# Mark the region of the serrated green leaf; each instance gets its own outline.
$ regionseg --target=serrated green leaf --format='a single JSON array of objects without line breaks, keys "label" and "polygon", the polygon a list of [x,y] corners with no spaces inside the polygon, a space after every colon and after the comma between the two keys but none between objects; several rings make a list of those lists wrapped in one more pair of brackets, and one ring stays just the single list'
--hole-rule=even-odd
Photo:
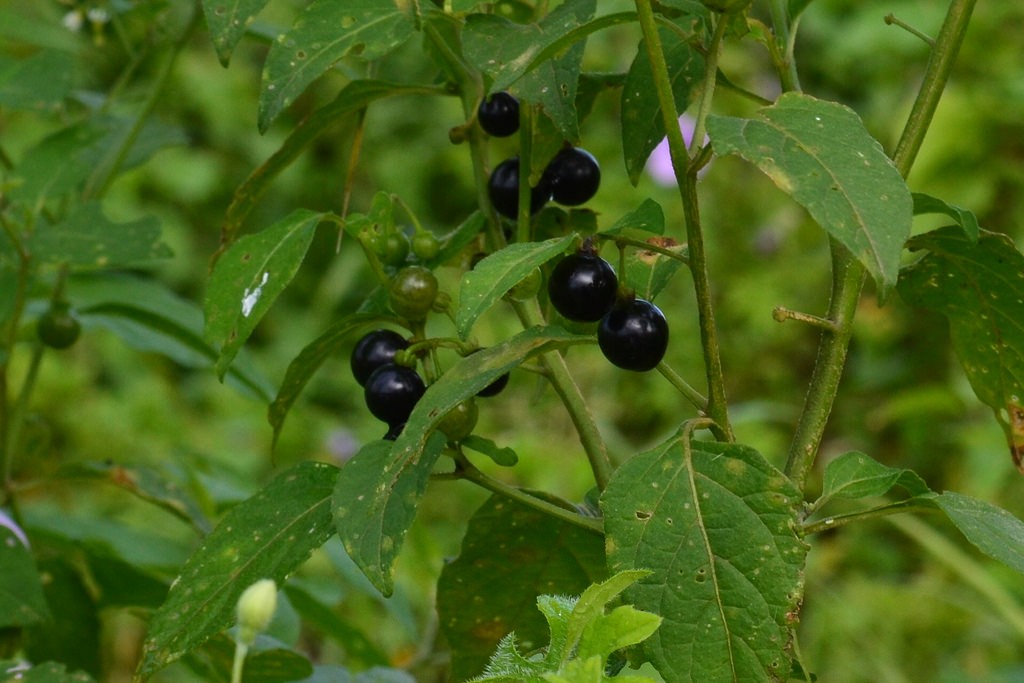
[{"label": "serrated green leaf", "polygon": [[962,228],[966,236],[973,241],[977,241],[981,232],[977,218],[973,212],[958,206],[949,204],[941,199],[922,193],[912,193],[914,215],[933,214],[942,214],[950,217]]},{"label": "serrated green leaf", "polygon": [[441,627],[452,648],[451,679],[460,681],[481,673],[501,639],[511,632],[526,651],[536,650],[547,643],[549,633],[542,615],[536,610],[537,598],[543,594],[577,595],[605,574],[603,540],[597,535],[501,497],[493,496],[471,517],[458,557],[444,566],[438,584],[437,604]]},{"label": "serrated green leaf", "polygon": [[797,93],[785,93],[771,106],[762,108],[753,119],[709,117],[708,131],[717,154],[736,154],[753,163],[781,189],[807,210],[817,223],[842,244],[860,261],[875,280],[880,295],[883,299],[896,284],[903,246],[910,234],[912,219],[912,198],[904,181],[877,141],[872,138],[855,112],[845,106]]},{"label": "serrated green leaf", "polygon": [[484,455],[500,466],[509,467],[514,466],[518,461],[518,457],[515,451],[508,447],[499,447],[493,440],[473,434],[459,441],[462,447]]},{"label": "serrated green leaf", "polygon": [[325,132],[346,122],[355,122],[354,114],[376,100],[400,95],[436,94],[437,88],[373,80],[356,80],[347,84],[332,101],[320,107],[296,125],[288,134],[281,146],[235,190],[234,197],[225,214],[223,231],[230,241],[238,231],[256,203],[277,176],[292,164],[309,145]]},{"label": "serrated green leaf", "polygon": [[[641,42],[622,89],[620,118],[625,166],[631,183],[636,186],[652,152],[666,135],[662,110],[656,98],[650,96],[655,86],[645,44]],[[659,32],[664,48],[665,57],[671,81],[674,100],[677,111],[683,111],[688,107],[694,86],[702,81],[705,69],[704,58],[695,45],[682,39],[676,32],[661,26]],[[701,31],[701,24],[695,19],[689,18],[691,24],[686,30],[696,32]]]},{"label": "serrated green leaf", "polygon": [[3,570],[0,574],[0,628],[27,626],[50,618],[50,613],[43,593],[41,577],[36,568],[31,552],[14,530],[5,524],[6,515],[0,512],[0,566]]},{"label": "serrated green leaf", "polygon": [[601,683],[606,680],[604,673],[604,666],[600,657],[574,659],[569,662],[556,673],[545,673],[542,679],[549,683]]},{"label": "serrated green leaf", "polygon": [[535,269],[566,249],[574,239],[574,234],[537,243],[520,243],[512,244],[484,258],[462,277],[459,298],[459,307],[456,317],[457,331],[461,339],[466,339],[478,317]]},{"label": "serrated green leaf", "polygon": [[959,227],[948,227],[916,237],[909,244],[913,250],[927,250],[927,254],[904,269],[899,282],[899,293],[908,304],[942,313],[949,321],[953,346],[974,391],[980,400],[991,408],[1006,433],[1015,464],[1021,469],[1024,456],[1024,297],[1024,257],[1007,236],[983,232],[977,242],[972,242]]},{"label": "serrated green leaf", "polygon": [[220,257],[209,280],[204,306],[206,322],[205,338],[220,352],[215,368],[219,378],[223,377],[232,361],[257,324],[278,296],[288,285],[298,270],[312,241],[316,227],[328,214],[299,209],[261,232],[241,238]]},{"label": "serrated green leaf", "polygon": [[345,57],[357,57],[363,60],[373,60],[386,54],[406,41],[414,33],[413,23],[404,4],[393,0],[352,0],[342,3],[332,0],[314,0],[303,11],[287,33],[278,36],[269,52],[264,66],[259,104],[258,127],[264,133],[273,120],[301,94],[309,84]]},{"label": "serrated green leaf", "polygon": [[[124,343],[136,350],[159,353],[186,367],[212,367],[218,354],[203,338],[203,315],[197,306],[175,294],[158,282],[129,276],[119,273],[106,273],[101,275],[77,275],[68,282],[68,297],[85,327],[102,327],[117,335]],[[247,355],[241,354],[228,372],[228,381],[264,401],[269,401],[272,394],[268,381],[253,365]]]},{"label": "serrated green leaf", "polygon": [[656,612],[665,619],[661,627],[643,646],[665,681],[776,681],[788,672],[790,657],[786,649],[802,592],[802,571],[807,548],[795,531],[801,495],[784,476],[751,449],[740,445],[696,442],[686,449],[678,436],[625,462],[615,473],[601,499],[610,571],[644,567],[654,573],[626,591],[625,599],[640,609]]},{"label": "serrated green leaf", "polygon": [[[651,574],[649,570],[632,569],[620,571],[602,582],[591,585],[580,595],[573,606],[571,615],[567,623],[566,636],[569,647],[574,648],[588,627],[594,624],[602,616],[607,605],[614,600],[624,591],[638,581]],[[603,653],[606,657],[611,651]]]},{"label": "serrated green leaf", "polygon": [[898,485],[906,489],[912,496],[928,494],[930,490],[925,482],[915,472],[905,469],[889,467],[878,462],[861,452],[848,452],[827,463],[823,480],[823,491],[815,506],[819,507],[826,501],[832,498],[852,499],[884,495],[894,486]]},{"label": "serrated green leaf", "polygon": [[266,5],[269,0],[201,0],[208,30],[221,64],[227,67],[232,52],[252,21]]},{"label": "serrated green leaf", "polygon": [[982,500],[954,492],[945,492],[935,496],[932,500],[949,518],[972,544],[985,554],[1024,574],[1024,523],[1007,511]]},{"label": "serrated green leaf", "polygon": [[138,671],[139,676],[147,676],[199,646],[213,635],[231,625],[235,617],[235,605],[243,590],[259,579],[270,578],[280,584],[332,535],[331,497],[339,469],[323,463],[306,462],[285,471],[255,495],[231,509],[186,563],[170,590],[166,602],[153,614]]},{"label": "serrated green leaf", "polygon": [[268,420],[273,429],[273,442],[272,446],[276,444],[288,412],[310,379],[326,360],[335,354],[338,349],[351,334],[371,326],[395,322],[392,318],[376,314],[365,314],[357,313],[345,317],[335,322],[323,333],[307,345],[289,365],[277,394],[268,409]]},{"label": "serrated green leaf", "polygon": [[42,225],[34,232],[30,243],[33,258],[40,263],[51,264],[65,263],[74,268],[98,268],[121,267],[138,264],[151,260],[170,257],[172,253],[167,245],[161,241],[161,226],[155,216],[124,223],[113,223],[103,212],[99,202],[89,202],[75,208],[59,223]]},{"label": "serrated green leaf", "polygon": [[[431,470],[443,451],[446,439],[439,433],[430,438],[420,434],[421,441],[412,448],[400,448],[399,442],[374,441],[364,446],[344,466],[333,495],[333,512],[336,528],[347,553],[372,584],[386,597],[393,593],[392,571],[406,533],[414,520],[419,501],[425,491]],[[402,433],[407,435],[410,431],[408,422]]]},{"label": "serrated green leaf", "polygon": [[6,108],[42,111],[54,110],[59,107],[74,85],[78,62],[71,53],[57,50],[42,50],[24,59],[0,59],[0,104]]}]

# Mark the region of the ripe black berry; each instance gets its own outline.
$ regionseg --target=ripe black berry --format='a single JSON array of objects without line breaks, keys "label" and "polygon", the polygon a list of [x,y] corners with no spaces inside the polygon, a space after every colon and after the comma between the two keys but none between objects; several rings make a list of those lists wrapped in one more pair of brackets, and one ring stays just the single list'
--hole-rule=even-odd
[{"label": "ripe black berry", "polygon": [[392,426],[399,425],[407,421],[414,407],[425,391],[425,384],[416,371],[408,367],[390,364],[378,368],[371,373],[365,385],[364,396],[366,404],[372,414],[380,420]]},{"label": "ripe black berry", "polygon": [[553,201],[566,206],[578,206],[592,198],[598,190],[601,176],[599,164],[591,154],[581,148],[568,148],[559,152],[548,165],[545,175],[549,177]]},{"label": "ripe black berry", "polygon": [[570,320],[584,322],[593,322],[601,319],[613,306],[618,288],[618,281],[613,268],[608,262],[595,254],[582,251],[563,258],[554,269],[549,279],[548,288],[549,297],[554,307],[561,315]]},{"label": "ripe black berry", "polygon": [[[514,157],[501,162],[493,171],[488,182],[488,192],[490,200],[496,211],[503,216],[514,219],[518,216],[518,197],[520,181],[519,157]],[[531,188],[530,195],[530,214],[538,212],[550,198],[551,194],[550,187],[547,180],[543,178],[537,187]]]},{"label": "ripe black berry", "polygon": [[369,333],[359,340],[353,350],[350,359],[350,363],[352,374],[361,386],[365,386],[367,380],[374,370],[381,366],[393,363],[397,351],[408,347],[408,342],[400,335],[392,330],[380,329]]},{"label": "ripe black berry", "polygon": [[599,345],[606,358],[613,364],[621,368],[634,371],[648,371],[657,366],[664,356],[668,344],[669,330],[666,318],[657,306],[643,299],[635,299],[616,304],[600,322],[597,335]]},{"label": "ripe black berry", "polygon": [[490,135],[496,137],[507,137],[517,132],[519,128],[519,105],[518,100],[507,92],[498,92],[482,101],[478,109],[477,119],[482,129]]},{"label": "ripe black berry", "polygon": [[497,378],[478,392],[476,396],[483,397],[491,397],[500,393],[508,384],[510,377],[510,373],[505,373]]}]

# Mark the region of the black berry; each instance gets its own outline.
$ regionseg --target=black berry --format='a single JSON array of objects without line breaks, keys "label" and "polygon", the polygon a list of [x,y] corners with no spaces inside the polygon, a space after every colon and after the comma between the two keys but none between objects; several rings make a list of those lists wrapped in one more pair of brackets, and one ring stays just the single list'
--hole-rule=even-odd
[{"label": "black berry", "polygon": [[600,184],[601,175],[599,164],[591,154],[581,148],[568,148],[559,152],[548,165],[545,175],[549,178],[553,201],[566,206],[577,206],[586,202],[595,195]]},{"label": "black berry", "polygon": [[366,335],[359,340],[353,350],[350,359],[350,363],[352,374],[361,386],[365,386],[367,380],[374,370],[384,365],[393,363],[397,351],[408,347],[408,342],[399,334],[391,330],[379,329]]},{"label": "black berry", "polygon": [[655,368],[664,356],[668,344],[669,330],[666,318],[657,306],[643,299],[634,299],[616,304],[600,322],[597,335],[599,345],[606,358],[613,364],[624,369],[643,372]]},{"label": "black berry", "polygon": [[507,137],[517,132],[519,128],[519,101],[507,92],[498,92],[483,100],[478,109],[477,119],[482,129],[491,136],[498,137]]},{"label": "black berry", "polygon": [[548,288],[549,297],[554,307],[561,315],[570,320],[584,322],[593,322],[599,320],[612,308],[617,294],[618,282],[613,268],[608,262],[595,254],[582,251],[563,258],[554,269],[549,279]]},{"label": "black berry", "polygon": [[505,373],[493,381],[478,392],[476,396],[483,397],[491,397],[501,393],[507,385],[511,374]]},{"label": "black berry", "polygon": [[371,413],[380,420],[392,426],[403,424],[407,421],[415,406],[425,391],[425,384],[415,370],[408,367],[391,364],[380,367],[373,371],[367,380],[364,391],[365,402]]},{"label": "black berry", "polygon": [[[501,162],[493,171],[488,182],[488,192],[490,200],[496,211],[503,216],[514,219],[518,216],[518,201],[520,181],[520,170],[518,157],[514,157]],[[531,188],[530,195],[530,213],[533,214],[539,211],[549,199],[551,195],[550,187],[546,179],[542,178],[537,187]]]}]

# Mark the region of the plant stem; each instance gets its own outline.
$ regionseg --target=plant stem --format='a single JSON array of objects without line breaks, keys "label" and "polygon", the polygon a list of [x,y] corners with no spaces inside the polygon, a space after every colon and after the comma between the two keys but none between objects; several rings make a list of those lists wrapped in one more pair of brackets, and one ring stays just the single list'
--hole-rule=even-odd
[{"label": "plant stem", "polygon": [[775,43],[772,53],[783,91],[800,91],[800,85],[793,53],[795,38],[789,10],[789,0],[769,0],[772,25],[775,36]]},{"label": "plant stem", "polygon": [[935,512],[935,507],[928,502],[917,499],[909,499],[902,501],[881,505],[877,507],[858,512],[826,517],[822,519],[807,523],[803,527],[803,532],[805,536],[834,529],[851,523],[879,518],[900,513],[916,511]]},{"label": "plant stem", "polygon": [[234,655],[232,668],[231,683],[242,683],[242,677],[244,664],[248,651],[248,646],[240,641],[236,641],[236,646]]},{"label": "plant stem", "polygon": [[[539,361],[544,369],[545,375],[564,405],[576,430],[589,462],[598,490],[603,491],[610,480],[613,470],[607,449],[596,423],[578,386],[575,382],[562,355],[556,352],[540,355]],[[513,305],[524,327],[528,328],[543,324],[543,320],[538,303],[535,299],[527,302],[515,303]]]},{"label": "plant stem", "polygon": [[[809,471],[817,455],[843,370],[852,331],[852,324],[865,274],[863,266],[843,247],[832,239],[833,284],[827,319],[835,326],[834,330],[826,330],[822,336],[809,391],[789,452],[785,472],[799,489],[803,489]],[[954,59],[965,34],[975,0],[952,0],[945,20],[928,63],[921,87],[893,157],[894,164],[904,178],[908,176],[926,133],[951,71]]]},{"label": "plant stem", "polygon": [[556,518],[560,520],[599,534],[603,534],[603,525],[600,519],[592,517],[587,517],[532,495],[525,491],[505,484],[488,476],[473,465],[464,455],[459,454],[454,457],[459,468],[454,477],[470,481],[492,492]]},{"label": "plant stem", "polygon": [[662,361],[656,368],[663,377],[667,380],[696,408],[703,413],[707,410],[707,399],[689,384],[673,369]]},{"label": "plant stem", "polygon": [[[697,180],[696,169],[690,158],[678,122],[679,115],[676,107],[667,65],[651,0],[636,0],[637,12],[652,72],[655,89],[663,117],[663,124],[668,138],[671,161],[676,176],[683,211],[689,254],[689,268],[694,285],[700,324],[701,338],[708,388],[708,415],[731,440],[732,432],[729,421],[724,379],[714,318],[709,275],[697,200],[696,186]],[[704,97],[711,101],[717,68],[709,71],[710,77],[706,79]],[[709,63],[713,64],[717,61],[710,58]]]}]

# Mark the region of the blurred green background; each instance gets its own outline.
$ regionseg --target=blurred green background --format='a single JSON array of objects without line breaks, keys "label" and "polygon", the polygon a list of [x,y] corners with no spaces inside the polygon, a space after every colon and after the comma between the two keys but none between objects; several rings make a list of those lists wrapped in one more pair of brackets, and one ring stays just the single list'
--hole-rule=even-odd
[{"label": "blurred green background", "polygon": [[[347,365],[347,350],[322,368],[291,412],[273,458],[265,403],[217,382],[211,370],[181,367],[159,355],[131,351],[107,330],[95,329],[67,353],[47,355],[33,406],[33,426],[48,445],[45,461],[20,463],[24,480],[36,481],[70,463],[93,461],[151,467],[183,485],[205,490],[217,509],[244,498],[290,463],[311,458],[338,463],[386,429],[368,415]],[[807,667],[828,683],[1024,682],[1024,578],[983,558],[935,519],[926,526],[877,521],[813,538],[799,644]],[[829,277],[825,235],[765,177],[736,159],[715,159],[700,188],[726,376],[737,436],[781,467],[813,362],[817,335],[809,327],[772,320],[775,305],[820,314],[826,305]],[[159,99],[153,118],[185,139],[116,180],[104,205],[115,221],[157,215],[175,256],[143,274],[200,303],[211,257],[218,244],[221,221],[235,188],[278,147],[291,128],[366,67],[348,63],[317,82],[262,137],[256,131],[256,100],[266,40],[288,24],[303,2],[272,2],[223,69],[204,30],[197,32],[174,66],[169,87]],[[953,489],[994,502],[1024,518],[1024,486],[991,413],[975,399],[949,348],[944,320],[892,301],[880,308],[870,290],[864,298],[846,375],[819,463],[851,450],[862,450],[886,464],[918,470],[934,490]],[[1016,2],[980,3],[953,77],[909,182],[911,187],[973,210],[984,228],[1020,238],[1024,207],[1024,5]],[[116,87],[115,110],[136,111],[161,63],[164,35],[175,36],[189,8],[186,2],[0,0],[0,56],[16,59],[46,45],[75,53],[75,101],[53,112],[0,111],[0,147],[17,164],[40,138],[68,123]],[[935,0],[815,0],[802,18],[796,52],[804,90],[852,106],[887,150],[893,148],[928,57],[922,40],[882,20],[889,13],[934,36],[946,7]],[[297,580],[367,635],[395,666],[409,666],[421,681],[435,680],[440,655],[432,588],[445,558],[456,556],[467,519],[486,496],[467,483],[433,483],[399,562],[398,594],[388,602],[373,596],[336,547],[317,554]],[[399,194],[427,227],[441,234],[455,227],[476,205],[468,151],[448,142],[448,130],[464,121],[457,98],[419,97],[378,102],[370,107],[350,210],[363,211],[377,189]],[[56,537],[108,547],[111,557],[170,578],[198,539],[178,520],[111,487],[58,479],[25,491],[26,517]],[[248,344],[254,363],[275,388],[291,359],[332,321],[357,307],[373,281],[359,248],[346,242],[335,252],[336,234],[325,225],[293,286],[283,295]],[[591,485],[583,453],[555,396],[527,373],[517,373],[501,397],[482,402],[478,432],[518,451],[520,465],[493,473],[504,480],[580,501]],[[664,437],[693,412],[658,374],[630,375],[606,364],[596,347],[576,347],[567,359],[616,458],[622,459]],[[256,232],[296,208],[341,211],[350,143],[341,130],[322,137],[273,184],[245,225]],[[622,164],[617,91],[602,94],[582,128],[582,144],[602,162],[603,184],[591,207],[604,228],[649,196],[660,202],[676,235],[682,219],[676,193],[646,177],[633,188]],[[144,624],[132,610],[111,604],[91,627],[97,650],[79,647],[83,665],[102,666],[112,681],[128,680]],[[694,385],[703,384],[691,285],[681,275],[657,298],[671,324],[670,363]],[[722,66],[731,79],[771,99],[777,93],[766,53],[749,39],[728,46]],[[594,35],[585,54],[588,70],[622,72],[629,66],[639,34],[633,26]],[[415,40],[378,65],[376,77],[428,83],[436,78]],[[338,647],[285,613],[276,632],[327,661],[339,656]],[[475,336],[486,345],[516,332],[516,319],[498,306],[480,321]],[[750,114],[751,104],[723,90],[716,113]],[[455,295],[464,261],[439,272],[444,287]],[[491,141],[493,163],[511,152],[510,142]],[[191,674],[178,665],[161,675],[164,681],[187,680]],[[436,334],[451,334],[444,321],[436,321]]]}]

